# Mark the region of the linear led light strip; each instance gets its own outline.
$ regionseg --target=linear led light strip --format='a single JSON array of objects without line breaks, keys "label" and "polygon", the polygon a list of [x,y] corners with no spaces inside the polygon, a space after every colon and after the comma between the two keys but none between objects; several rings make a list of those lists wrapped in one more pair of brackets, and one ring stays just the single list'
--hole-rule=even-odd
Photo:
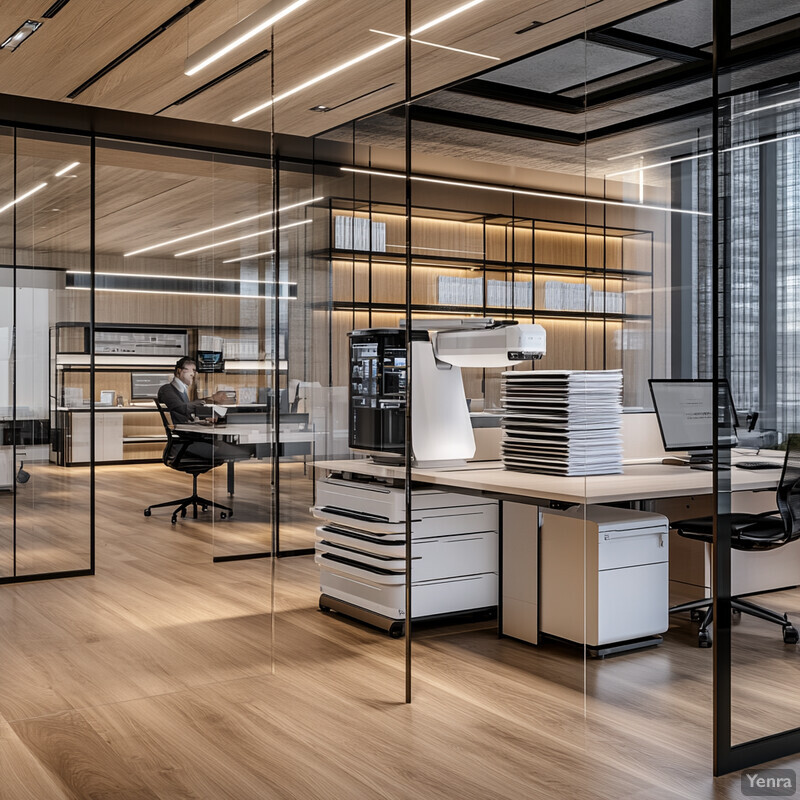
[{"label": "linear led light strip", "polygon": [[[250,283],[257,284],[274,285],[275,282],[271,280],[265,280],[241,278],[231,278],[177,275],[168,275],[144,273],[136,273],[102,272],[96,271],[95,276],[108,276],[130,278],[149,278],[162,280],[212,281],[225,282]],[[83,275],[91,275],[91,272],[78,270],[67,270],[66,274]],[[279,281],[278,284],[282,286],[296,286],[297,282],[287,281]]]},{"label": "linear led light strip", "polygon": [[686,144],[692,144],[698,141],[711,138],[711,135],[703,135],[705,136],[696,137],[689,139],[672,142],[662,145],[612,156],[607,158],[608,161],[617,160],[633,156],[670,148],[671,147]]},{"label": "linear led light strip", "polygon": [[49,184],[43,182],[0,207],[0,214],[44,188]]},{"label": "linear led light strip", "polygon": [[71,163],[64,167],[60,170],[54,173],[55,177],[60,177],[64,175],[80,165],[80,161],[76,161]]},{"label": "linear led light strip", "polygon": [[[233,118],[232,122],[238,122],[269,107],[270,106],[353,66],[377,55],[403,41],[405,37],[393,38],[382,44],[348,60],[339,65],[316,76],[252,108]],[[471,0],[459,6],[410,32],[412,38],[431,28],[480,4],[486,0]]]},{"label": "linear led light strip", "polygon": [[[272,210],[258,214],[249,216],[244,218],[189,234],[122,254],[127,257],[136,255],[193,238],[246,223],[257,219],[272,215],[275,211]],[[315,197],[308,200],[292,204],[278,208],[279,213],[321,201],[324,197]]]},{"label": "linear led light strip", "polygon": [[184,72],[187,76],[192,76],[209,65],[270,27],[280,20],[308,2],[310,0],[297,0],[287,3],[274,1],[247,17],[224,34],[198,51],[186,60]]},{"label": "linear led light strip", "polygon": [[[688,161],[712,157],[712,152],[705,152],[654,164],[645,165],[638,167],[605,175],[606,178],[615,177],[621,175],[634,173]],[[758,147],[782,141],[794,139],[800,137],[800,133],[795,133],[770,139],[733,146],[719,151],[724,153],[731,152]]]},{"label": "linear led light strip", "polygon": [[[275,232],[276,228],[273,228],[262,231],[258,231],[254,233],[230,239],[175,253],[176,258],[237,242],[269,234]],[[307,219],[301,221],[279,226],[278,230],[282,231],[311,223],[312,219]]]},{"label": "linear led light strip", "polygon": [[239,262],[253,259],[274,254],[276,250],[272,249],[274,250],[270,250],[241,257],[224,260],[221,262],[224,264]]},{"label": "linear led light strip", "polygon": [[[572,201],[584,203],[613,206],[635,209],[642,209],[694,215],[699,216],[711,216],[711,212],[706,212],[637,203],[630,203],[621,201],[605,200],[598,198],[576,196],[564,194],[520,189],[498,186],[417,176],[412,175],[409,180],[430,183],[448,185],[514,194],[520,195]],[[341,167],[342,171],[401,179],[405,178],[405,174],[357,168]]]},{"label": "linear led light strip", "polygon": [[[237,294],[215,293],[170,291],[154,290],[122,289],[96,287],[95,291],[144,294],[165,295],[194,296],[200,296],[218,298],[259,299],[277,299],[271,295]],[[67,289],[83,291],[89,291],[92,287],[82,287],[74,286]],[[288,297],[278,297],[279,300],[294,300],[298,298]]]},{"label": "linear led light strip", "polygon": [[[497,57],[462,49],[421,40],[413,38],[411,38],[411,42],[436,48],[443,49],[464,54],[483,58],[496,61],[502,60]],[[375,29],[369,29],[370,32],[402,40],[404,36]]]}]

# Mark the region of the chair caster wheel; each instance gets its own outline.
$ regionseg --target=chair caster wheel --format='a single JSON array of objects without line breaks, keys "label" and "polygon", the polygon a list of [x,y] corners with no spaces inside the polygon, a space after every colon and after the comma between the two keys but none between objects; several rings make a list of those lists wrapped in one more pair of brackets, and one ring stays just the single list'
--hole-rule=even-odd
[{"label": "chair caster wheel", "polygon": [[737,608],[731,608],[731,613],[732,617],[740,617],[741,615],[741,611]]},{"label": "chair caster wheel", "polygon": [[183,509],[181,509],[181,518],[185,518],[187,513],[185,508]]},{"label": "chair caster wheel", "polygon": [[145,517],[150,517],[151,515],[151,510],[148,508],[143,511]]},{"label": "chair caster wheel", "polygon": [[710,648],[712,644],[711,637],[708,631],[701,631],[698,635],[698,646],[702,648]]},{"label": "chair caster wheel", "polygon": [[226,519],[228,515],[227,516],[226,512],[220,512],[220,519],[224,520],[225,519]]},{"label": "chair caster wheel", "polygon": [[690,619],[695,622],[700,621],[701,617],[705,612],[700,609],[692,609],[690,612]]},{"label": "chair caster wheel", "polygon": [[208,506],[206,505],[202,505],[201,508],[202,512],[206,512],[208,510]]},{"label": "chair caster wheel", "polygon": [[792,626],[788,626],[783,629],[783,639],[785,644],[797,644],[800,639],[797,629]]},{"label": "chair caster wheel", "polygon": [[177,521],[177,518],[174,514],[171,519],[171,523],[172,525],[176,525]]}]

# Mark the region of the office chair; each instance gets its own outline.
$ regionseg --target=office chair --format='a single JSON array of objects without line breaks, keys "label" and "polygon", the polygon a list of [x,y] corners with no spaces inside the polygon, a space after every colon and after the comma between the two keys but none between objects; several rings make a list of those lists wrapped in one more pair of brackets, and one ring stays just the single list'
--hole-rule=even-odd
[{"label": "office chair", "polygon": [[[730,514],[731,528],[731,547],[736,550],[751,551],[771,550],[785,545],[800,538],[800,435],[789,435],[783,469],[776,494],[777,510],[758,514],[736,513]],[[784,643],[795,645],[798,641],[798,631],[791,623],[786,614],[782,615],[740,597],[731,597],[731,603],[733,614],[744,613],[782,626]],[[690,611],[693,619],[699,620],[698,643],[700,647],[711,647],[711,637],[707,628],[712,621],[712,598],[706,598],[677,605],[669,610],[669,614]],[[673,526],[681,536],[710,544],[713,538],[713,517],[703,517],[676,522]]]},{"label": "office chair", "polygon": [[167,407],[156,400],[156,404],[168,439],[162,457],[163,462],[168,468],[193,475],[193,495],[181,499],[154,504],[144,509],[144,516],[149,517],[154,508],[177,506],[172,514],[171,523],[176,525],[178,513],[185,519],[188,507],[193,508],[193,518],[197,519],[199,505],[204,512],[210,507],[221,509],[220,518],[225,519],[233,515],[233,509],[205,498],[200,497],[197,492],[197,477],[223,464],[224,460],[202,457],[188,452],[190,445],[196,441],[205,441],[200,437],[195,438],[190,434],[184,434],[175,431],[171,422],[167,416]]}]

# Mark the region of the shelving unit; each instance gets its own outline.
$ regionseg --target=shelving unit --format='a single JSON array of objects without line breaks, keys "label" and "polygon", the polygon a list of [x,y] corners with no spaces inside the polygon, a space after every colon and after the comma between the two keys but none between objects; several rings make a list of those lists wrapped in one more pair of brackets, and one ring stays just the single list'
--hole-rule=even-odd
[{"label": "shelving unit", "polygon": [[[437,208],[415,208],[412,212],[412,310],[421,316],[476,315],[543,323],[548,332],[548,353],[535,367],[545,369],[623,369],[626,373],[626,405],[640,405],[640,393],[652,371],[654,234],[650,230],[585,225],[550,219],[482,215]],[[330,262],[332,289],[331,336],[336,343],[353,327],[396,326],[405,313],[406,269],[404,209],[384,205],[353,211],[353,201],[330,199],[330,247],[314,254]],[[385,225],[385,251],[337,248],[335,218],[344,215],[364,218]],[[551,281],[579,286],[572,294],[584,298],[579,309],[556,308],[547,302],[546,284]],[[485,393],[485,371],[464,371],[469,397]],[[334,383],[346,383],[346,360],[334,364]],[[463,287],[464,302],[455,301],[451,288]],[[504,295],[510,301],[503,306],[491,302]]]}]

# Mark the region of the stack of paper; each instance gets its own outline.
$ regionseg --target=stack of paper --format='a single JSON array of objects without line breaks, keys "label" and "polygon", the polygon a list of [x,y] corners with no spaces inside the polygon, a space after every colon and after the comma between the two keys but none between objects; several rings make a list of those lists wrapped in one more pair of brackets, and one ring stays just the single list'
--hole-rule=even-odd
[{"label": "stack of paper", "polygon": [[502,393],[503,419],[502,459],[506,469],[570,476],[622,473],[621,415],[622,411],[622,370],[588,371],[537,371],[509,371],[503,373]]}]

